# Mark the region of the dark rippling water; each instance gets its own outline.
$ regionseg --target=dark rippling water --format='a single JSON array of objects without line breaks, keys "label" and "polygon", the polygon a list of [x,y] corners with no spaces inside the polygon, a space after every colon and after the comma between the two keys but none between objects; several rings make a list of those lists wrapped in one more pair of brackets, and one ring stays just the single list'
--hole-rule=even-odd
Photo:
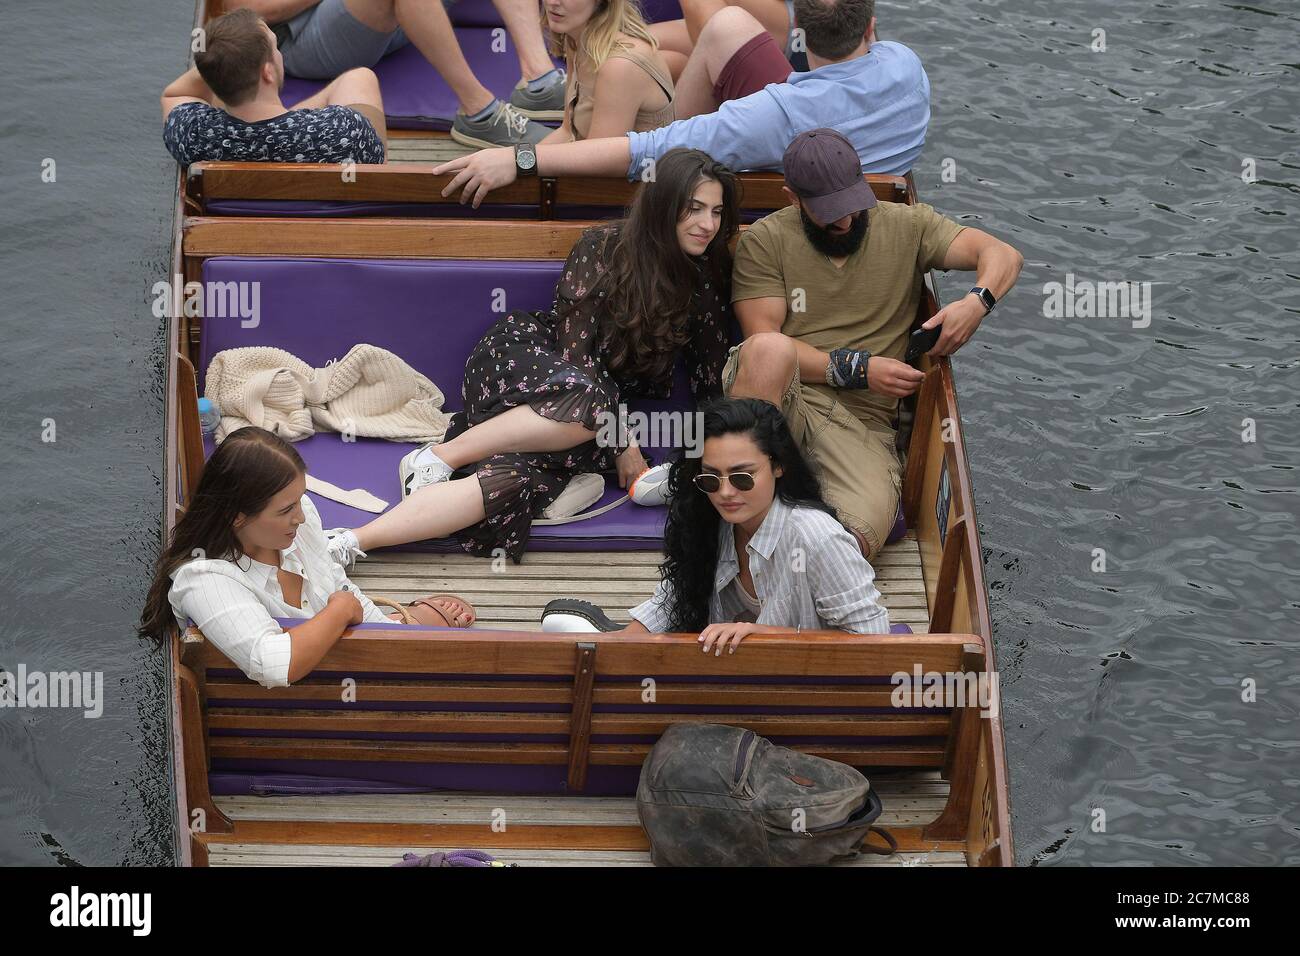
[{"label": "dark rippling water", "polygon": [[[941,0],[878,4],[880,34],[915,47],[931,75],[934,111],[928,146],[915,174],[924,201],[1014,242],[1027,258],[1020,284],[956,361],[998,644],[1020,864],[1272,864],[1300,862],[1297,628],[1300,606],[1297,500],[1300,249],[1300,18],[1295,0],[1184,3]],[[0,394],[0,469],[4,485],[0,667],[104,671],[107,706],[98,721],[55,711],[0,711],[0,864],[163,864],[173,859],[162,656],[131,633],[159,534],[162,330],[148,309],[150,285],[165,276],[173,168],[158,140],[157,93],[183,66],[191,10],[173,0],[32,5],[7,2],[0,36],[3,300]],[[1151,323],[1142,329],[1126,318],[1047,318],[1045,283],[1075,280],[1151,283]],[[55,159],[57,182],[41,183],[41,161]],[[41,442],[43,419],[55,419],[57,441]],[[1254,703],[1241,700],[1244,679],[1258,685]],[[966,277],[951,276],[943,290],[961,293]],[[1106,572],[1094,572],[1094,549],[1105,550]],[[1254,421],[1256,441],[1243,442],[1244,419]]]}]

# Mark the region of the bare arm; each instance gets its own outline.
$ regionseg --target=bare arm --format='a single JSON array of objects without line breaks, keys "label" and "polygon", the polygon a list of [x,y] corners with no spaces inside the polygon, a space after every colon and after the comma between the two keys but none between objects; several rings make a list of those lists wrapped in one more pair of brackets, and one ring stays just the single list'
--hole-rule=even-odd
[{"label": "bare arm", "polygon": [[976,285],[988,288],[999,301],[1015,284],[1023,264],[1023,257],[1015,248],[990,234],[976,228],[966,227],[956,237],[949,246],[941,265],[942,269],[974,270],[976,274]]},{"label": "bare arm", "polygon": [[[1023,265],[1023,257],[1015,248],[991,235],[975,228],[967,227],[958,234],[950,244],[940,265],[944,269],[975,270],[976,285],[988,288],[998,301],[1014,286]],[[949,355],[961,348],[975,332],[985,316],[984,306],[977,295],[968,294],[946,306],[925,322],[922,327],[929,329],[941,324],[942,330],[939,340],[931,351],[930,355]]]},{"label": "bare arm", "polygon": [[[630,145],[626,135],[576,142],[543,144],[537,147],[538,173],[544,176],[624,176],[631,161]],[[469,203],[476,209],[489,192],[515,181],[517,173],[513,148],[503,147],[481,150],[436,166],[433,171],[436,175],[455,174],[441,194],[446,197],[459,190],[462,203]]]},{"label": "bare arm", "polygon": [[294,682],[310,673],[350,626],[362,622],[363,614],[361,605],[354,596],[347,592],[339,591],[331,595],[326,608],[307,621],[286,631],[291,639],[291,654],[288,675],[290,683]]},{"label": "bare arm", "polygon": [[161,96],[162,117],[165,122],[172,110],[177,106],[190,102],[202,102],[216,106],[220,106],[220,101],[204,81],[196,68],[191,68],[167,86]]},{"label": "bare arm", "polygon": [[[913,393],[923,379],[923,374],[906,363],[883,356],[871,356],[867,362],[867,385],[869,390],[884,395],[900,398]],[[786,300],[782,297],[770,296],[735,301],[733,308],[745,338],[764,331],[780,332],[786,313]],[[796,351],[800,381],[823,384],[830,359],[830,355],[805,342],[792,338]]]},{"label": "bare arm", "polygon": [[[733,303],[733,309],[743,334],[747,338],[764,331],[780,332],[787,312],[787,303],[783,297],[769,296],[757,298],[739,300]],[[830,355],[802,341],[793,338],[796,350],[800,379],[804,381],[823,382]]]}]

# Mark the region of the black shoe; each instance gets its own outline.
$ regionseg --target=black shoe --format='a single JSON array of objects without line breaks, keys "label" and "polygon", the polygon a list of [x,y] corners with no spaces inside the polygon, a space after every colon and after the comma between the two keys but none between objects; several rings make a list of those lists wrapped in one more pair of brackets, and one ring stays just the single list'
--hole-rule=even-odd
[{"label": "black shoe", "polygon": [[624,627],[614,622],[599,608],[592,603],[576,599],[562,598],[550,601],[544,608],[541,620],[543,631],[553,633],[591,633],[620,631]]}]

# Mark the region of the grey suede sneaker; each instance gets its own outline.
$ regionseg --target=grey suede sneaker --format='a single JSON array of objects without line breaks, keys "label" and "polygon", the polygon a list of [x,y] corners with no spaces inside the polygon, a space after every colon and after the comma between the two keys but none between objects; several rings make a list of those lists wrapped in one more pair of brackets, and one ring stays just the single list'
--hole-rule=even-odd
[{"label": "grey suede sneaker", "polygon": [[526,142],[535,145],[551,132],[549,128],[529,119],[508,103],[498,101],[496,110],[481,122],[471,122],[465,114],[457,113],[450,132],[451,138],[464,145],[482,148],[512,146]]},{"label": "grey suede sneaker", "polygon": [[564,98],[565,92],[566,74],[563,69],[556,69],[556,76],[539,91],[535,92],[530,91],[526,82],[515,88],[510,97],[510,104],[519,112],[532,119],[542,121],[559,121],[563,119],[565,103]]}]

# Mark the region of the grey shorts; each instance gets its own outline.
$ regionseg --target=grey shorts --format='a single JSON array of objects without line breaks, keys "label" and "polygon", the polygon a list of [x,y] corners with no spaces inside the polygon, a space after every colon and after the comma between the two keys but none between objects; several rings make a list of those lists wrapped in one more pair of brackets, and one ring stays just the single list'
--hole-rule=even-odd
[{"label": "grey shorts", "polygon": [[409,41],[401,28],[392,33],[376,31],[357,20],[347,9],[343,0],[322,0],[319,4],[304,11],[287,22],[292,37],[280,46],[286,72],[290,75],[307,79],[330,80],[351,69],[375,66],[382,57],[406,45]]}]

